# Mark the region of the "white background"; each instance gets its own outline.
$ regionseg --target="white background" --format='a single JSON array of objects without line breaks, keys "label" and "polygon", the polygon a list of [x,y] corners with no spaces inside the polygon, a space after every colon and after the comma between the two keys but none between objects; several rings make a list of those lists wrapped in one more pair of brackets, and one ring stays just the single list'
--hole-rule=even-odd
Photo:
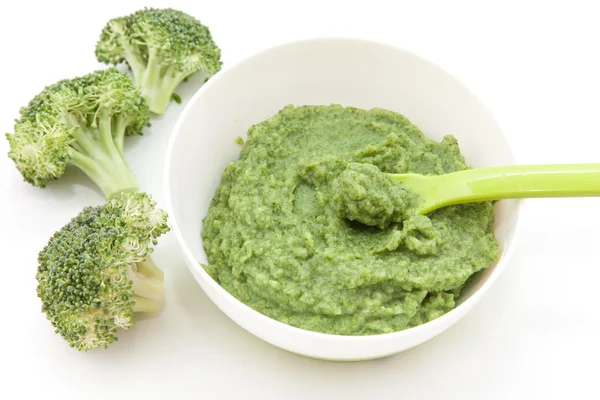
[{"label": "white background", "polygon": [[[303,358],[275,348],[250,335],[226,318],[206,297],[186,269],[172,233],[163,237],[153,257],[166,273],[167,294],[165,311],[156,318],[142,320],[107,350],[79,353],[68,347],[41,314],[35,291],[36,256],[52,234],[85,206],[104,202],[99,192],[79,173],[71,172],[45,190],[26,185],[6,155],[7,141],[0,139],[0,236],[2,275],[0,330],[0,398],[93,399],[229,399],[274,399],[455,398],[466,399],[599,398],[597,361],[600,356],[600,259],[600,199],[527,200],[518,246],[505,272],[476,308],[459,323],[430,342],[391,358],[361,363],[332,363]],[[469,2],[427,1],[281,1],[128,1],[88,1],[5,1],[0,4],[0,132],[10,132],[19,109],[45,85],[101,67],[94,58],[94,43],[107,20],[146,6],[168,6],[187,11],[209,26],[228,66],[258,51],[289,40],[321,36],[350,36],[382,41],[408,49],[446,68],[479,95],[504,127],[520,163],[599,162],[600,154],[600,13],[591,1],[536,2],[530,1]],[[143,190],[150,192],[163,205],[162,172],[166,142],[182,105],[174,105],[140,140],[132,139],[126,145],[128,158]],[[179,90],[186,101],[196,88],[192,83]]]}]

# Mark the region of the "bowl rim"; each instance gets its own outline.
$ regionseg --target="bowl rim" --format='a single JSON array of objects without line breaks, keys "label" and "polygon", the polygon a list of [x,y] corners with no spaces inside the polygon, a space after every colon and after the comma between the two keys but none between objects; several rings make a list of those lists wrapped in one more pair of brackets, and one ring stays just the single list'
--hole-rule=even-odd
[{"label": "bowl rim", "polygon": [[[187,245],[173,211],[173,202],[170,188],[174,148],[182,130],[182,126],[200,97],[211,87],[230,71],[243,67],[247,63],[266,54],[285,48],[323,42],[357,42],[368,45],[382,47],[398,52],[402,52],[423,62],[432,65],[446,74],[456,82],[474,98],[488,113],[493,122],[498,126],[501,134],[508,145],[508,152],[512,162],[516,163],[513,148],[500,123],[491,111],[468,86],[454,75],[434,62],[409,50],[385,42],[349,36],[319,36],[287,41],[266,47],[247,56],[236,62],[224,66],[195,92],[179,115],[169,138],[163,170],[163,193],[172,228],[182,252],[189,262],[185,262],[197,281],[199,274],[212,289],[234,303],[245,312],[260,320],[261,323],[272,324],[283,330],[317,340],[328,340],[369,343],[402,338],[437,329],[442,333],[444,324],[448,326],[459,321],[474,307],[502,273],[514,252],[515,244],[518,243],[524,203],[522,199],[511,200],[516,203],[512,239],[500,256],[491,274],[480,287],[467,299],[448,312],[437,318],[417,326],[394,332],[360,336],[330,334],[307,330],[289,325],[262,314],[239,300],[224,289],[206,272]],[[224,312],[219,305],[215,304],[220,311],[232,320],[228,313]],[[211,296],[207,295],[211,302],[215,303]],[[204,290],[200,282],[195,282]],[[237,325],[241,324],[234,320]],[[248,330],[242,325],[243,329]]]}]

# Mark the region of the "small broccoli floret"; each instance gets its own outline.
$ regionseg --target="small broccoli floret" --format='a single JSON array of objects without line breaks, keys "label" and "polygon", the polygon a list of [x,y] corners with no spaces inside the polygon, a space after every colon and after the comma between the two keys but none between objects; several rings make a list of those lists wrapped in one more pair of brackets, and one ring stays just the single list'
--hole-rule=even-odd
[{"label": "small broccoli floret", "polygon": [[105,26],[97,43],[95,53],[99,61],[115,65],[125,61],[132,71],[134,82],[148,102],[151,112],[158,114],[164,113],[170,101],[178,98],[174,92],[177,86],[185,79],[200,70],[208,79],[221,69],[220,50],[214,42],[209,29],[192,16],[177,10],[145,8],[127,16],[113,19]]},{"label": "small broccoli floret", "polygon": [[110,68],[72,79],[62,80],[46,88],[20,110],[20,118],[16,121],[13,134],[6,134],[10,147],[9,156],[14,162],[26,181],[36,186],[43,187],[63,174],[67,165],[71,164],[83,170],[100,188],[108,199],[125,190],[136,190],[138,185],[123,156],[123,143],[125,135],[141,134],[143,127],[149,124],[149,110],[147,104],[130,80],[115,68]]},{"label": "small broccoli floret", "polygon": [[133,324],[134,312],[154,312],[158,310],[164,296],[163,272],[152,262],[149,256],[159,236],[168,231],[167,214],[162,210],[155,207],[155,203],[147,193],[126,192],[114,198],[102,206],[86,207],[65,226],[53,235],[38,257],[37,293],[42,302],[42,310],[60,335],[73,347],[85,351],[100,347],[105,348],[115,341],[118,328],[129,329]]}]

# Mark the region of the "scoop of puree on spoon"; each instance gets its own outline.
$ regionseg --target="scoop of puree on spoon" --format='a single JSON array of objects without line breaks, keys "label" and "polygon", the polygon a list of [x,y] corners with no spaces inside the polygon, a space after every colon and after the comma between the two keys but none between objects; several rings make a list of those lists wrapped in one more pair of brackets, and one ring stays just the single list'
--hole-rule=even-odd
[{"label": "scoop of puree on spoon", "polygon": [[504,166],[470,169],[439,175],[423,175],[414,173],[398,174],[384,173],[372,164],[351,163],[332,181],[332,205],[338,216],[369,225],[383,228],[393,222],[400,222],[414,215],[423,215],[443,207],[457,204],[507,199],[600,196],[600,164],[526,165]]}]

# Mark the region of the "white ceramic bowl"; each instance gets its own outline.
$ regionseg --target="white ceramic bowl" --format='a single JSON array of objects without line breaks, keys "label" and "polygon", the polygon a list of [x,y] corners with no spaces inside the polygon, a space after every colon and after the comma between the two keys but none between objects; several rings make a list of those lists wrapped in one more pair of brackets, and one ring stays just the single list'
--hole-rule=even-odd
[{"label": "white ceramic bowl", "polygon": [[514,164],[512,152],[500,128],[483,104],[464,86],[444,70],[413,54],[384,44],[352,39],[314,39],[286,44],[264,51],[219,72],[195,94],[180,116],[169,144],[166,165],[165,190],[171,224],[192,274],[212,301],[237,324],[258,337],[280,348],[309,357],[334,360],[355,360],[379,358],[397,353],[427,341],[455,323],[474,306],[494,282],[504,267],[515,237],[520,201],[502,201],[497,204],[495,233],[501,245],[502,256],[499,262],[483,272],[467,290],[456,308],[438,319],[417,327],[391,334],[356,337],[321,334],[291,327],[262,315],[237,300],[218,285],[198,263],[207,263],[201,240],[201,224],[226,164],[238,158],[240,147],[233,140],[239,136],[245,137],[249,126],[271,117],[286,105],[327,104],[334,103],[364,108],[380,107],[401,113],[418,125],[427,136],[439,141],[445,133],[455,135],[469,164],[475,167]]}]

